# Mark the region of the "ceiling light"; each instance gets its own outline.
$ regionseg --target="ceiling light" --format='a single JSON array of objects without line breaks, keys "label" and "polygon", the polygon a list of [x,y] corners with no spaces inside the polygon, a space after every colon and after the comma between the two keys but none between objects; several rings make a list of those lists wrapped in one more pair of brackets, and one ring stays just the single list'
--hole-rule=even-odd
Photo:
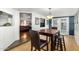
[{"label": "ceiling light", "polygon": [[49,16],[48,14],[47,19],[52,19],[53,18],[51,10],[51,8],[49,8]]}]

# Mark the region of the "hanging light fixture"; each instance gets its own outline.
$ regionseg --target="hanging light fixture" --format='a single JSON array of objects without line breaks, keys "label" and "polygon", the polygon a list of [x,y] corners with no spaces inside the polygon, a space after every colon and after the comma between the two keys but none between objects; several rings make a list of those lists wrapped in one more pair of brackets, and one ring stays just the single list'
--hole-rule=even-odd
[{"label": "hanging light fixture", "polygon": [[49,8],[49,16],[48,14],[47,19],[52,19],[53,18],[51,10],[51,8]]}]

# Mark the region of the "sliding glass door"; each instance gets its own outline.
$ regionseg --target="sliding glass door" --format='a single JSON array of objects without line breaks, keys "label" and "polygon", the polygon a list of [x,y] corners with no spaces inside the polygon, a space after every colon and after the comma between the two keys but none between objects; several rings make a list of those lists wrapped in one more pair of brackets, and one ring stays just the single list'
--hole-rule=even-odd
[{"label": "sliding glass door", "polygon": [[64,35],[69,35],[69,17],[61,17],[59,18],[54,18],[52,22],[52,26],[55,27],[59,28],[57,29],[61,31],[59,32]]},{"label": "sliding glass door", "polygon": [[69,33],[69,18],[61,18],[60,21],[60,30],[61,34],[68,35]]}]

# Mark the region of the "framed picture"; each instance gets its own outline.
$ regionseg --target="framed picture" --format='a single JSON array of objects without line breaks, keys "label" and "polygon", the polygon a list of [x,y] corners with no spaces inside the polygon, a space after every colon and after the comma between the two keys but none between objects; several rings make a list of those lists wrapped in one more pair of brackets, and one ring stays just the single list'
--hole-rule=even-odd
[{"label": "framed picture", "polygon": [[38,25],[39,25],[39,18],[37,17],[35,17],[35,24]]},{"label": "framed picture", "polygon": [[44,18],[40,18],[40,27],[45,27],[45,19]]}]

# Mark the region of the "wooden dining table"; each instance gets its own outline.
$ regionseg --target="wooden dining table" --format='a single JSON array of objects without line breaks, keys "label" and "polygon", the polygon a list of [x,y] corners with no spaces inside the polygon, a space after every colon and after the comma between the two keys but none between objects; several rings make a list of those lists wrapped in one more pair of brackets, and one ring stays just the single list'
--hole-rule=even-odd
[{"label": "wooden dining table", "polygon": [[51,42],[50,46],[52,47],[50,47],[51,51],[54,51],[55,49],[54,41],[55,37],[55,35],[60,31],[56,29],[42,29],[38,31],[40,35],[44,35],[45,36],[50,37]]}]

